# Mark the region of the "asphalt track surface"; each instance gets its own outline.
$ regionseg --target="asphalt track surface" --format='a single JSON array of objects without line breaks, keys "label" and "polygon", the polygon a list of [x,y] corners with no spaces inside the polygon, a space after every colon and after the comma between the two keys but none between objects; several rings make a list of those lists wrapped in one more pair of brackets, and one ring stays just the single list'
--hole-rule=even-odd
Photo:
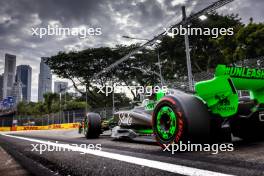
[{"label": "asphalt track surface", "polygon": [[[151,138],[140,138],[135,141],[115,141],[105,134],[98,139],[91,139],[87,140],[84,136],[77,133],[77,130],[51,130],[49,131],[32,131],[4,133],[0,133],[0,146],[5,150],[32,175],[125,175],[211,175],[264,175],[264,142],[255,142],[247,143],[239,140],[234,141],[234,151],[230,152],[221,152],[217,154],[211,154],[211,152],[177,152],[173,154],[162,150]],[[42,153],[33,149],[33,146],[40,146],[40,144],[49,144],[53,146],[64,144],[72,144],[64,146],[65,151],[46,151]],[[86,147],[90,144],[94,144],[89,146],[101,145],[101,151],[96,150],[88,150],[81,148],[81,144]],[[75,149],[75,151],[70,151],[67,149]]]}]

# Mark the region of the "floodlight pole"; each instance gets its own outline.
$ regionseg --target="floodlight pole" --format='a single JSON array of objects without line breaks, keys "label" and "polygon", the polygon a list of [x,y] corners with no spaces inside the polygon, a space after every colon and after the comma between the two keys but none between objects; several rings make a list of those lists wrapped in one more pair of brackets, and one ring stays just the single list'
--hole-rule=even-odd
[{"label": "floodlight pole", "polygon": [[87,91],[88,87],[87,89],[87,82],[85,85],[85,114],[89,113],[88,112],[88,89]]},{"label": "floodlight pole", "polygon": [[112,113],[114,116],[115,110],[115,94],[114,96],[115,90],[115,85],[112,81],[112,89],[113,87],[112,96]]},{"label": "floodlight pole", "polygon": [[161,86],[164,86],[164,81],[162,76],[161,65],[160,60],[160,56],[159,47],[158,50],[158,61],[159,71],[159,75],[161,83]]},{"label": "floodlight pole", "polygon": [[[193,91],[194,90],[193,83],[193,79],[192,70],[191,63],[190,52],[189,43],[188,34],[186,31],[185,38],[185,44],[186,58],[187,64],[188,80],[189,90]],[[186,22],[186,13],[185,6],[182,6],[182,13],[183,21]],[[185,23],[185,27],[187,24],[188,23]]]},{"label": "floodlight pole", "polygon": [[61,98],[62,100],[61,93],[62,91],[61,84],[59,84],[60,88],[59,86],[59,109],[60,107],[59,116],[59,121],[61,125],[61,123],[62,109],[61,104]]}]

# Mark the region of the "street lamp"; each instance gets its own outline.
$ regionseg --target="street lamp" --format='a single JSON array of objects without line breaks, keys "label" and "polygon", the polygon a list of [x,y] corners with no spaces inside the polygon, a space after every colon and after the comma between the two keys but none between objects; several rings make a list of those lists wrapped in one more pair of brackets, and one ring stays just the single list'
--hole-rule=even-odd
[{"label": "street lamp", "polygon": [[164,84],[161,70],[160,56],[159,50],[158,48],[158,63],[159,69],[159,73],[161,80],[161,86],[163,86],[163,82]]},{"label": "street lamp", "polygon": [[160,40],[156,40],[156,43],[160,44],[162,41]]},{"label": "street lamp", "polygon": [[86,89],[83,88],[79,90],[82,92],[82,96],[81,94],[82,98],[84,94],[83,92],[85,92],[85,114],[87,114],[88,110],[88,88],[87,83],[81,85],[86,87],[84,88]]},{"label": "street lamp", "polygon": [[112,112],[113,116],[115,112],[115,94],[114,96],[115,90],[115,86],[113,82],[112,83],[113,90],[112,95]]},{"label": "street lamp", "polygon": [[87,84],[85,84],[86,89],[85,90],[86,96],[85,101],[86,99],[86,107],[85,105],[86,115],[88,112],[87,113],[88,109],[88,95]]},{"label": "street lamp", "polygon": [[207,16],[206,15],[202,15],[198,17],[200,18],[199,19],[203,21],[207,19]]},{"label": "street lamp", "polygon": [[[186,33],[184,37],[185,41],[186,56],[187,70],[188,74],[188,78],[189,90],[191,90],[192,91],[194,87],[192,86],[194,85],[193,80],[192,69],[191,62],[190,53],[189,42],[188,33]],[[182,6],[182,14],[183,20],[186,24],[187,20],[185,19],[187,19],[186,16],[185,6]]]},{"label": "street lamp", "polygon": [[148,39],[140,38],[127,36],[122,36],[123,38],[132,39],[138,40],[151,41]]},{"label": "street lamp", "polygon": [[[161,68],[160,57],[159,48],[157,54],[158,58],[159,73],[158,77],[159,75],[161,82],[162,87],[164,84],[164,80],[163,80]],[[122,36],[123,38],[132,39],[141,40],[150,41],[149,39],[139,38],[132,37],[126,36]],[[160,40],[156,40],[155,43],[159,44],[163,41]],[[138,51],[137,54],[141,54],[143,53],[142,51]],[[131,58],[134,56],[129,57]]]},{"label": "street lamp", "polygon": [[59,116],[59,121],[61,125],[61,118],[62,114],[61,105],[61,92],[63,91],[62,86],[63,85],[59,84],[59,106],[60,110],[59,113],[60,111]]},{"label": "street lamp", "polygon": [[[191,61],[190,54],[189,41],[188,34],[187,32],[184,36],[185,44],[186,60],[187,69],[188,75],[188,80],[189,90],[193,90],[194,88],[193,78],[192,71]],[[185,22],[185,26],[187,22],[186,18],[187,19],[186,15],[185,6],[182,6],[182,13],[183,21]],[[207,17],[208,16],[203,15],[199,16],[199,19],[202,20],[202,21],[207,19]],[[172,37],[175,35],[172,33],[168,33],[166,34],[170,37]]]}]

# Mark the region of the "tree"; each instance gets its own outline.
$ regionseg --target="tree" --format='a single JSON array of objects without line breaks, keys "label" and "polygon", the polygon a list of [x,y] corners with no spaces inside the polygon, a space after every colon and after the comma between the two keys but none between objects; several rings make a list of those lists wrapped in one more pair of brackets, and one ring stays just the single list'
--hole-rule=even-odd
[{"label": "tree", "polygon": [[19,102],[17,106],[17,111],[18,115],[26,115],[27,113],[26,103],[24,102]]},{"label": "tree", "polygon": [[[83,102],[72,101],[68,101],[66,104],[67,109],[65,110],[69,110],[67,111],[72,110],[85,109],[86,107],[86,102],[82,101]],[[89,110],[89,105],[88,108]]]},{"label": "tree", "polygon": [[71,52],[67,53],[63,52],[59,52],[57,55],[53,56],[47,60],[47,63],[53,71],[56,74],[60,77],[65,78],[71,80],[76,90],[80,92],[84,97],[86,93],[78,88],[78,82],[82,85],[87,87],[87,94],[89,102],[93,107],[104,107],[104,103],[107,98],[102,94],[97,93],[100,87],[103,87],[122,82],[126,85],[130,85],[134,80],[142,84],[153,84],[157,78],[153,78],[153,75],[144,75],[139,71],[135,69],[130,69],[133,67],[138,67],[144,70],[151,69],[154,65],[153,63],[154,59],[157,60],[157,56],[154,57],[153,52],[145,49],[144,54],[136,54],[136,60],[138,61],[131,60],[121,63],[118,68],[116,68],[105,74],[97,78],[93,77],[97,72],[102,70],[119,59],[137,46],[138,45],[125,46],[119,45],[114,48],[103,47],[99,48],[91,48],[78,52]]},{"label": "tree", "polygon": [[234,56],[237,60],[247,58],[253,58],[264,55],[264,25],[263,23],[255,24],[251,22],[246,26],[245,27],[240,29],[236,35],[235,39],[236,39],[237,46],[235,52],[234,51]]},{"label": "tree", "polygon": [[53,93],[47,92],[49,93],[46,93],[43,95],[44,99],[44,103],[47,109],[47,113],[49,114],[53,112],[52,110],[52,106],[56,100],[57,102],[59,98],[59,95],[57,93]]},{"label": "tree", "polygon": [[[38,103],[32,102],[28,102],[30,103],[24,102],[20,102],[17,106],[17,114],[20,115],[24,116],[27,115],[38,115],[41,117],[46,114],[56,113],[60,111],[60,104],[61,102],[62,109],[66,111],[70,110],[85,109],[86,107],[86,102],[81,100],[76,100],[72,98],[74,97],[68,96],[66,103],[65,101],[60,102],[59,99],[59,95],[55,93],[47,93],[45,94],[44,95],[44,102],[36,102]],[[90,107],[89,104],[88,107]]]},{"label": "tree", "polygon": [[238,28],[236,28],[236,32],[234,36],[223,36],[216,40],[218,46],[225,59],[226,63],[232,63],[239,60],[257,58],[255,57],[263,56],[264,54],[264,24],[262,23],[253,23],[253,19],[251,17],[251,21],[248,25]]},{"label": "tree", "polygon": [[[191,52],[190,51],[191,57],[193,72],[197,72],[206,71],[220,63],[230,62],[230,60],[225,60],[224,52],[223,54],[219,47],[217,41],[216,43],[217,38],[212,38],[216,36],[211,33],[211,35],[189,35],[190,46]],[[164,38],[161,44],[160,51],[165,53],[164,58],[168,60],[162,67],[165,73],[165,79],[175,79],[178,75],[178,78],[181,77],[187,73],[186,60],[185,49],[184,36],[177,35],[173,38],[167,37]],[[199,19],[195,19],[190,22],[190,28],[199,28],[203,29],[208,28],[212,31],[215,28],[219,29],[222,28],[234,28],[234,34],[243,26],[238,16],[233,14],[224,16],[216,13],[212,14],[207,14],[207,18],[204,22]],[[234,36],[225,35],[227,39],[233,40]],[[227,48],[233,47],[227,43]]]}]

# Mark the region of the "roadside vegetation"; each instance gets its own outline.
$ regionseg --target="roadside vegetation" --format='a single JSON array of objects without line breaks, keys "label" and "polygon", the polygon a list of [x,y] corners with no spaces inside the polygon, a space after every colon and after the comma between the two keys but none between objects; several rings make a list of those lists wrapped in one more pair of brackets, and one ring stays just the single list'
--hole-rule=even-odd
[{"label": "roadside vegetation", "polygon": [[86,105],[86,102],[80,99],[75,99],[67,93],[66,92],[66,96],[64,95],[63,94],[61,102],[60,104],[59,94],[55,93],[48,93],[44,94],[44,101],[42,102],[28,102],[30,103],[24,102],[20,102],[17,107],[17,115],[42,115],[40,116],[47,114],[56,113],[60,111],[61,106],[61,110],[68,111],[72,110],[85,109]]}]

